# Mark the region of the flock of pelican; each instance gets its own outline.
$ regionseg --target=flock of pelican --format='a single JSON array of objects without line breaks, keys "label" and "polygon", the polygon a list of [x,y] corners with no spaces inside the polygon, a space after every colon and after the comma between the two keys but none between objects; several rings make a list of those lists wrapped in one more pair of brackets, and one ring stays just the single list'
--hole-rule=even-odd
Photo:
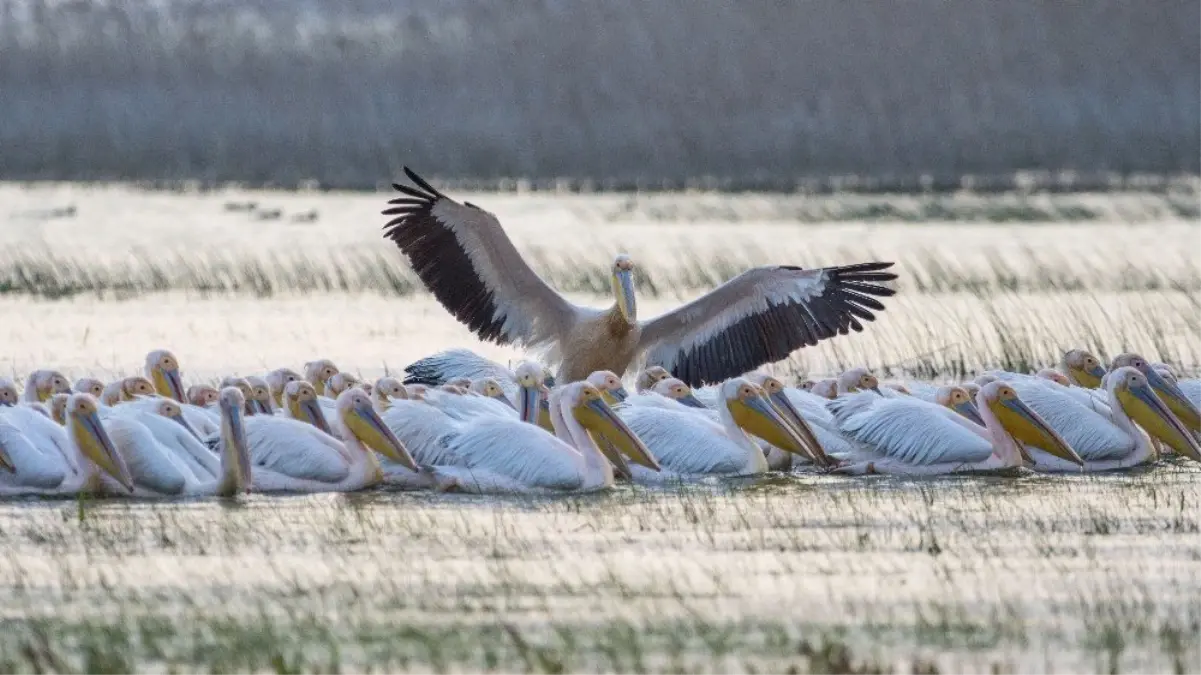
[{"label": "flock of pelican", "polygon": [[146,498],[203,495],[231,496],[244,492],[345,492],[379,486],[486,493],[554,494],[603,490],[623,481],[646,484],[762,474],[771,471],[813,471],[849,474],[941,475],[969,472],[1089,472],[1127,469],[1179,456],[1201,462],[1201,379],[1178,379],[1171,369],[1133,354],[1119,355],[1107,368],[1094,356],[1078,349],[1065,354],[1059,368],[1025,374],[991,370],[969,382],[939,386],[915,381],[883,383],[862,367],[831,378],[787,386],[776,377],[754,371],[696,390],[658,365],[639,371],[632,394],[617,374],[599,369],[579,381],[558,382],[530,360],[512,370],[465,350],[444,351],[408,366],[405,382],[388,376],[367,384],[324,359],[304,364],[303,374],[283,367],[261,376],[225,378],[218,387],[198,383],[185,388],[176,356],[160,349],[147,355],[143,374],[106,383],[86,377],[72,383],[56,370],[35,370],[20,389],[12,380],[0,379],[0,495],[72,495],[82,493]]}]

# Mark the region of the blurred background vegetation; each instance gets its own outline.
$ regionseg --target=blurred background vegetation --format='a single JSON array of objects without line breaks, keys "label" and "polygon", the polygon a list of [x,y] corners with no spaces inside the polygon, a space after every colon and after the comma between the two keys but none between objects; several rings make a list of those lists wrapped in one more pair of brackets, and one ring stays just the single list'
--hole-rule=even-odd
[{"label": "blurred background vegetation", "polygon": [[535,0],[520,3],[275,0],[4,0],[0,5],[0,179],[233,181],[287,187],[315,180],[323,187],[372,188],[407,164],[441,177],[488,183],[513,176],[586,188],[706,186],[794,189],[798,184],[826,185],[830,176],[858,175],[851,186],[891,189],[959,187],[965,174],[978,176],[972,188],[1011,187],[1015,170],[1048,171],[1067,189],[1111,184],[1135,174],[1196,174],[1201,153],[1201,4],[1194,0],[1060,2],[975,0],[948,2],[590,2]]}]

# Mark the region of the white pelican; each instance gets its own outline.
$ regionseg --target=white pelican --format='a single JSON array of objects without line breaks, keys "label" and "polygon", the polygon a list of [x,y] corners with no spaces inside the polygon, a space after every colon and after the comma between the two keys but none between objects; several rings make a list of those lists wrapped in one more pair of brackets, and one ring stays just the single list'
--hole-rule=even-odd
[{"label": "white pelican", "polygon": [[74,385],[73,390],[75,392],[89,394],[98,399],[102,396],[105,385],[98,379],[88,377],[84,377],[77,380]]},{"label": "white pelican", "polygon": [[[97,415],[98,405],[88,394],[74,394],[69,397],[67,405],[67,425],[65,431],[66,446],[55,446],[66,453],[48,453],[38,458],[40,462],[54,462],[62,478],[56,485],[23,483],[20,465],[14,475],[0,474],[0,495],[70,495],[101,492],[101,472],[115,479],[129,490],[133,489],[132,477],[121,456],[114,448]],[[27,434],[4,420],[0,420],[0,427],[6,427],[0,435],[0,445],[13,444],[7,447],[21,446],[20,455],[23,459],[39,452],[30,442]]]},{"label": "white pelican", "polygon": [[385,236],[397,244],[425,285],[451,313],[484,340],[548,350],[548,356],[561,363],[557,380],[563,382],[582,380],[598,369],[623,374],[642,355],[650,365],[659,365],[692,386],[718,382],[784,358],[798,348],[854,330],[858,332],[885,307],[872,296],[888,297],[896,292],[877,283],[896,279],[887,261],[806,270],[792,266],[767,266],[750,269],[704,296],[662,316],[641,323],[637,320],[632,259],[620,254],[613,263],[611,281],[616,303],[607,311],[573,305],[538,277],[522,258],[495,216],[473,205],[459,203],[443,195],[409,169],[404,169],[417,188],[393,184],[404,196],[393,200],[384,214],[397,216],[385,226]]},{"label": "white pelican", "polygon": [[986,426],[980,427],[948,408],[910,396],[880,397],[868,391],[841,397],[830,403],[843,432],[863,446],[836,471],[855,474],[939,475],[952,473],[1016,469],[1023,466],[1026,451],[1014,437],[1024,440],[1034,438],[1057,455],[1079,465],[1083,463],[1067,443],[1018,397],[1017,393],[1005,382],[995,381],[982,386],[975,402]]},{"label": "white pelican", "polygon": [[187,402],[191,405],[202,408],[206,408],[211,405],[217,403],[219,397],[219,393],[217,389],[208,385],[191,385],[187,391]]},{"label": "white pelican", "polygon": [[287,368],[280,368],[271,371],[265,376],[275,408],[281,408],[283,405],[282,397],[284,388],[288,382],[304,379],[299,373]]},{"label": "white pelican", "polygon": [[220,432],[219,393],[217,389],[208,385],[191,385],[186,392],[186,402],[181,405],[182,412],[189,425],[198,433],[201,438],[207,438]]},{"label": "white pelican", "polygon": [[[780,447],[772,443],[768,455],[768,462],[783,466],[785,457],[789,459],[798,456],[825,468],[836,464],[827,456],[821,443],[812,427],[794,404],[788,394],[787,389],[779,379],[761,372],[747,374],[747,379],[761,389],[769,402],[774,406],[782,418],[793,426],[797,436],[803,441],[799,452]],[[770,444],[772,439],[763,439]]]},{"label": "white pelican", "polygon": [[345,371],[341,371],[331,376],[327,382],[327,396],[335,399],[344,391],[352,387],[356,387],[361,385],[361,381],[355,376]]},{"label": "white pelican", "polygon": [[721,403],[717,410],[719,421],[714,421],[691,409],[674,410],[648,405],[622,406],[617,412],[636,435],[646,444],[662,469],[656,472],[647,471],[641,466],[630,467],[636,481],[657,481],[708,476],[740,476],[764,473],[769,469],[763,450],[754,442],[747,432],[793,452],[804,453],[805,442],[753,384],[744,378],[733,378],[720,385]]},{"label": "white pelican", "polygon": [[1099,359],[1087,351],[1080,349],[1073,349],[1065,352],[1061,360],[1061,366],[1064,374],[1071,384],[1088,389],[1096,389],[1100,387],[1106,371]]},{"label": "white pelican", "polygon": [[373,408],[369,397],[361,390],[352,387],[337,398],[337,423],[345,440],[341,441],[310,424],[274,415],[251,415],[244,420],[246,437],[253,464],[253,490],[268,492],[341,492],[359,490],[379,483],[383,478],[381,467],[372,450],[415,471],[417,466],[403,445],[383,422]]},{"label": "white pelican", "polygon": [[886,395],[880,388],[878,378],[870,373],[868,369],[859,367],[846,370],[835,380],[836,386],[836,392],[838,396],[869,390],[882,397]]},{"label": "white pelican", "polygon": [[326,395],[326,385],[329,379],[340,371],[329,359],[319,359],[304,364],[304,378],[312,385],[319,396]]},{"label": "white pelican", "polygon": [[121,402],[131,401],[143,396],[151,396],[156,393],[153,385],[147,378],[139,376],[132,376],[116,380],[105,387],[101,400],[107,406],[114,406]]},{"label": "white pelican", "polygon": [[531,424],[497,417],[481,417],[466,422],[452,423],[442,437],[448,462],[430,467],[440,488],[483,493],[501,492],[538,493],[585,492],[610,488],[614,482],[613,467],[593,438],[601,438],[630,455],[634,461],[654,467],[656,461],[640,440],[605,402],[600,392],[587,382],[574,382],[551,392],[550,411],[556,433],[552,435]]},{"label": "white pelican", "polygon": [[77,466],[70,464],[72,454],[69,445],[69,440],[65,430],[27,405],[0,407],[0,466],[4,471],[0,476],[0,494],[19,494],[19,488],[52,489],[58,487],[65,478],[68,467],[78,470]]},{"label": "white pelican", "polygon": [[152,350],[147,354],[144,365],[144,376],[151,381],[157,394],[163,397],[171,399],[179,403],[185,402],[185,392],[182,382],[178,359],[169,351],[164,349]]},{"label": "white pelican", "polygon": [[1111,373],[1122,367],[1133,367],[1143,374],[1164,404],[1172,411],[1183,425],[1194,434],[1201,434],[1201,410],[1183,393],[1178,385],[1163,377],[1161,373],[1150,366],[1146,359],[1136,354],[1124,353],[1114,358],[1111,364]]},{"label": "white pelican", "polygon": [[658,382],[671,377],[671,373],[661,366],[652,365],[640,371],[636,377],[635,386],[635,392],[640,393],[651,390]]},{"label": "white pelican", "polygon": [[813,395],[830,400],[836,399],[838,392],[838,380],[831,378],[827,378],[816,381],[810,391]]},{"label": "white pelican", "polygon": [[[179,402],[163,397],[149,398],[122,404],[107,410],[103,416],[106,431],[129,468],[134,480],[133,496],[144,497],[209,495],[230,496],[250,488],[251,474],[249,456],[242,426],[244,400],[238,388],[229,387],[221,392],[218,404],[221,418],[220,435],[215,441],[217,456],[197,438],[185,420]],[[111,481],[104,481],[111,488]]]},{"label": "white pelican", "polygon": [[0,378],[0,407],[16,406],[19,401],[19,394],[15,383],[11,380],[7,378]]},{"label": "white pelican", "polygon": [[255,414],[274,414],[274,409],[273,400],[270,393],[269,385],[265,379],[257,376],[247,376],[245,379],[250,388],[251,395],[250,406],[255,409]]},{"label": "white pelican", "polygon": [[51,397],[48,405],[51,413],[51,419],[60,426],[66,426],[66,418],[67,404],[70,394],[58,393]]},{"label": "white pelican", "polygon": [[409,394],[406,388],[396,377],[384,376],[376,380],[370,393],[376,411],[382,415],[391,405],[393,400],[404,400],[409,398]]},{"label": "white pelican", "polygon": [[43,402],[49,399],[54,393],[71,393],[71,388],[67,378],[57,371],[40,369],[29,374],[26,381],[23,400],[30,402]]},{"label": "white pelican", "polygon": [[609,405],[618,405],[628,397],[628,392],[617,375],[611,371],[602,370],[591,373],[586,380],[600,391]]},{"label": "white pelican", "polygon": [[[1124,454],[1093,459],[1082,452],[1086,471],[1103,471],[1127,468],[1156,461],[1158,454],[1151,442],[1153,438],[1167,445],[1177,453],[1201,462],[1201,449],[1196,438],[1188,432],[1175,415],[1158,396],[1145,375],[1135,367],[1123,366],[1109,372],[1104,379],[1110,407],[1113,413],[1112,422],[1127,441]],[[1035,470],[1054,472],[1073,470],[1057,457],[1052,457],[1041,451],[1041,443],[1032,438],[1030,444],[1036,447],[1030,451]],[[1094,414],[1087,424],[1111,423]]]},{"label": "white pelican", "polygon": [[315,387],[305,380],[294,380],[285,385],[283,394],[281,410],[285,417],[309,424],[329,435],[333,435],[330,425],[319,404]]}]

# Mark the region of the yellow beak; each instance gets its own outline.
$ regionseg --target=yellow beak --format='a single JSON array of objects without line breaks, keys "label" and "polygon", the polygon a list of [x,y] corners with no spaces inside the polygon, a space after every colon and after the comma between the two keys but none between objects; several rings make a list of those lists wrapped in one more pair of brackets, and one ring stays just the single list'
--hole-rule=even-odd
[{"label": "yellow beak", "polygon": [[[990,407],[1006,431],[1019,443],[1036,447],[1058,457],[1082,466],[1084,462],[1069,444],[1034,411],[1018,398],[993,400]],[[1019,448],[1026,460],[1030,459],[1023,449]]]},{"label": "yellow beak", "polygon": [[110,475],[131,493],[134,489],[134,480],[124,459],[116,449],[103,427],[96,412],[82,415],[73,414],[74,435],[82,453],[102,470]]},{"label": "yellow beak", "polygon": [[349,431],[364,445],[413,471],[418,471],[418,466],[407,449],[373,409],[368,401],[347,411],[344,421]]},{"label": "yellow beak", "polygon": [[[816,453],[806,447],[806,441],[799,436],[797,430],[779,414],[775,406],[761,395],[748,398],[729,401],[727,405],[736,424],[747,432],[787,451],[809,457],[818,462]],[[812,443],[817,446],[815,438]],[[820,456],[825,456],[823,451]]]},{"label": "yellow beak", "polygon": [[770,396],[770,401],[781,418],[791,424],[797,438],[802,441],[801,447],[795,450],[789,447],[772,444],[785,450],[807,456],[816,463],[822,466],[830,466],[834,464],[824,451],[811,428],[792,404],[784,391],[780,391]]},{"label": "yellow beak", "polygon": [[1150,386],[1123,389],[1116,392],[1120,404],[1127,415],[1150,435],[1170,447],[1177,453],[1197,461],[1201,461],[1201,448],[1193,434],[1189,433],[1181,421]]},{"label": "yellow beak", "polygon": [[650,451],[641,440],[602,399],[593,399],[573,409],[575,418],[584,428],[602,441],[597,446],[604,446],[606,441],[639,465],[658,471],[662,469]]}]

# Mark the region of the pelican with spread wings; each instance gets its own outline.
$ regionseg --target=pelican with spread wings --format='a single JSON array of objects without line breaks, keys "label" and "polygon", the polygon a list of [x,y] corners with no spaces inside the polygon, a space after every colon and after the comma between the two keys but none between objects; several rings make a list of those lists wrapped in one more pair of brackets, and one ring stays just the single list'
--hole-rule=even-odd
[{"label": "pelican with spread wings", "polygon": [[893,296],[895,290],[878,284],[896,279],[889,261],[810,269],[791,266],[765,266],[749,269],[704,296],[649,321],[638,321],[633,278],[634,262],[625,254],[614,260],[611,279],[616,304],[605,311],[572,304],[541,279],[523,259],[495,216],[472,204],[448,198],[406,167],[405,172],[415,186],[392,184],[400,194],[383,213],[394,217],[385,227],[385,237],[395,241],[425,285],[445,308],[483,340],[547,350],[548,360],[560,362],[557,380],[565,383],[586,379],[593,371],[606,370],[621,374],[637,361],[660,366],[691,386],[717,383],[786,357],[795,349],[854,330],[858,332],[885,307],[875,297]]}]

